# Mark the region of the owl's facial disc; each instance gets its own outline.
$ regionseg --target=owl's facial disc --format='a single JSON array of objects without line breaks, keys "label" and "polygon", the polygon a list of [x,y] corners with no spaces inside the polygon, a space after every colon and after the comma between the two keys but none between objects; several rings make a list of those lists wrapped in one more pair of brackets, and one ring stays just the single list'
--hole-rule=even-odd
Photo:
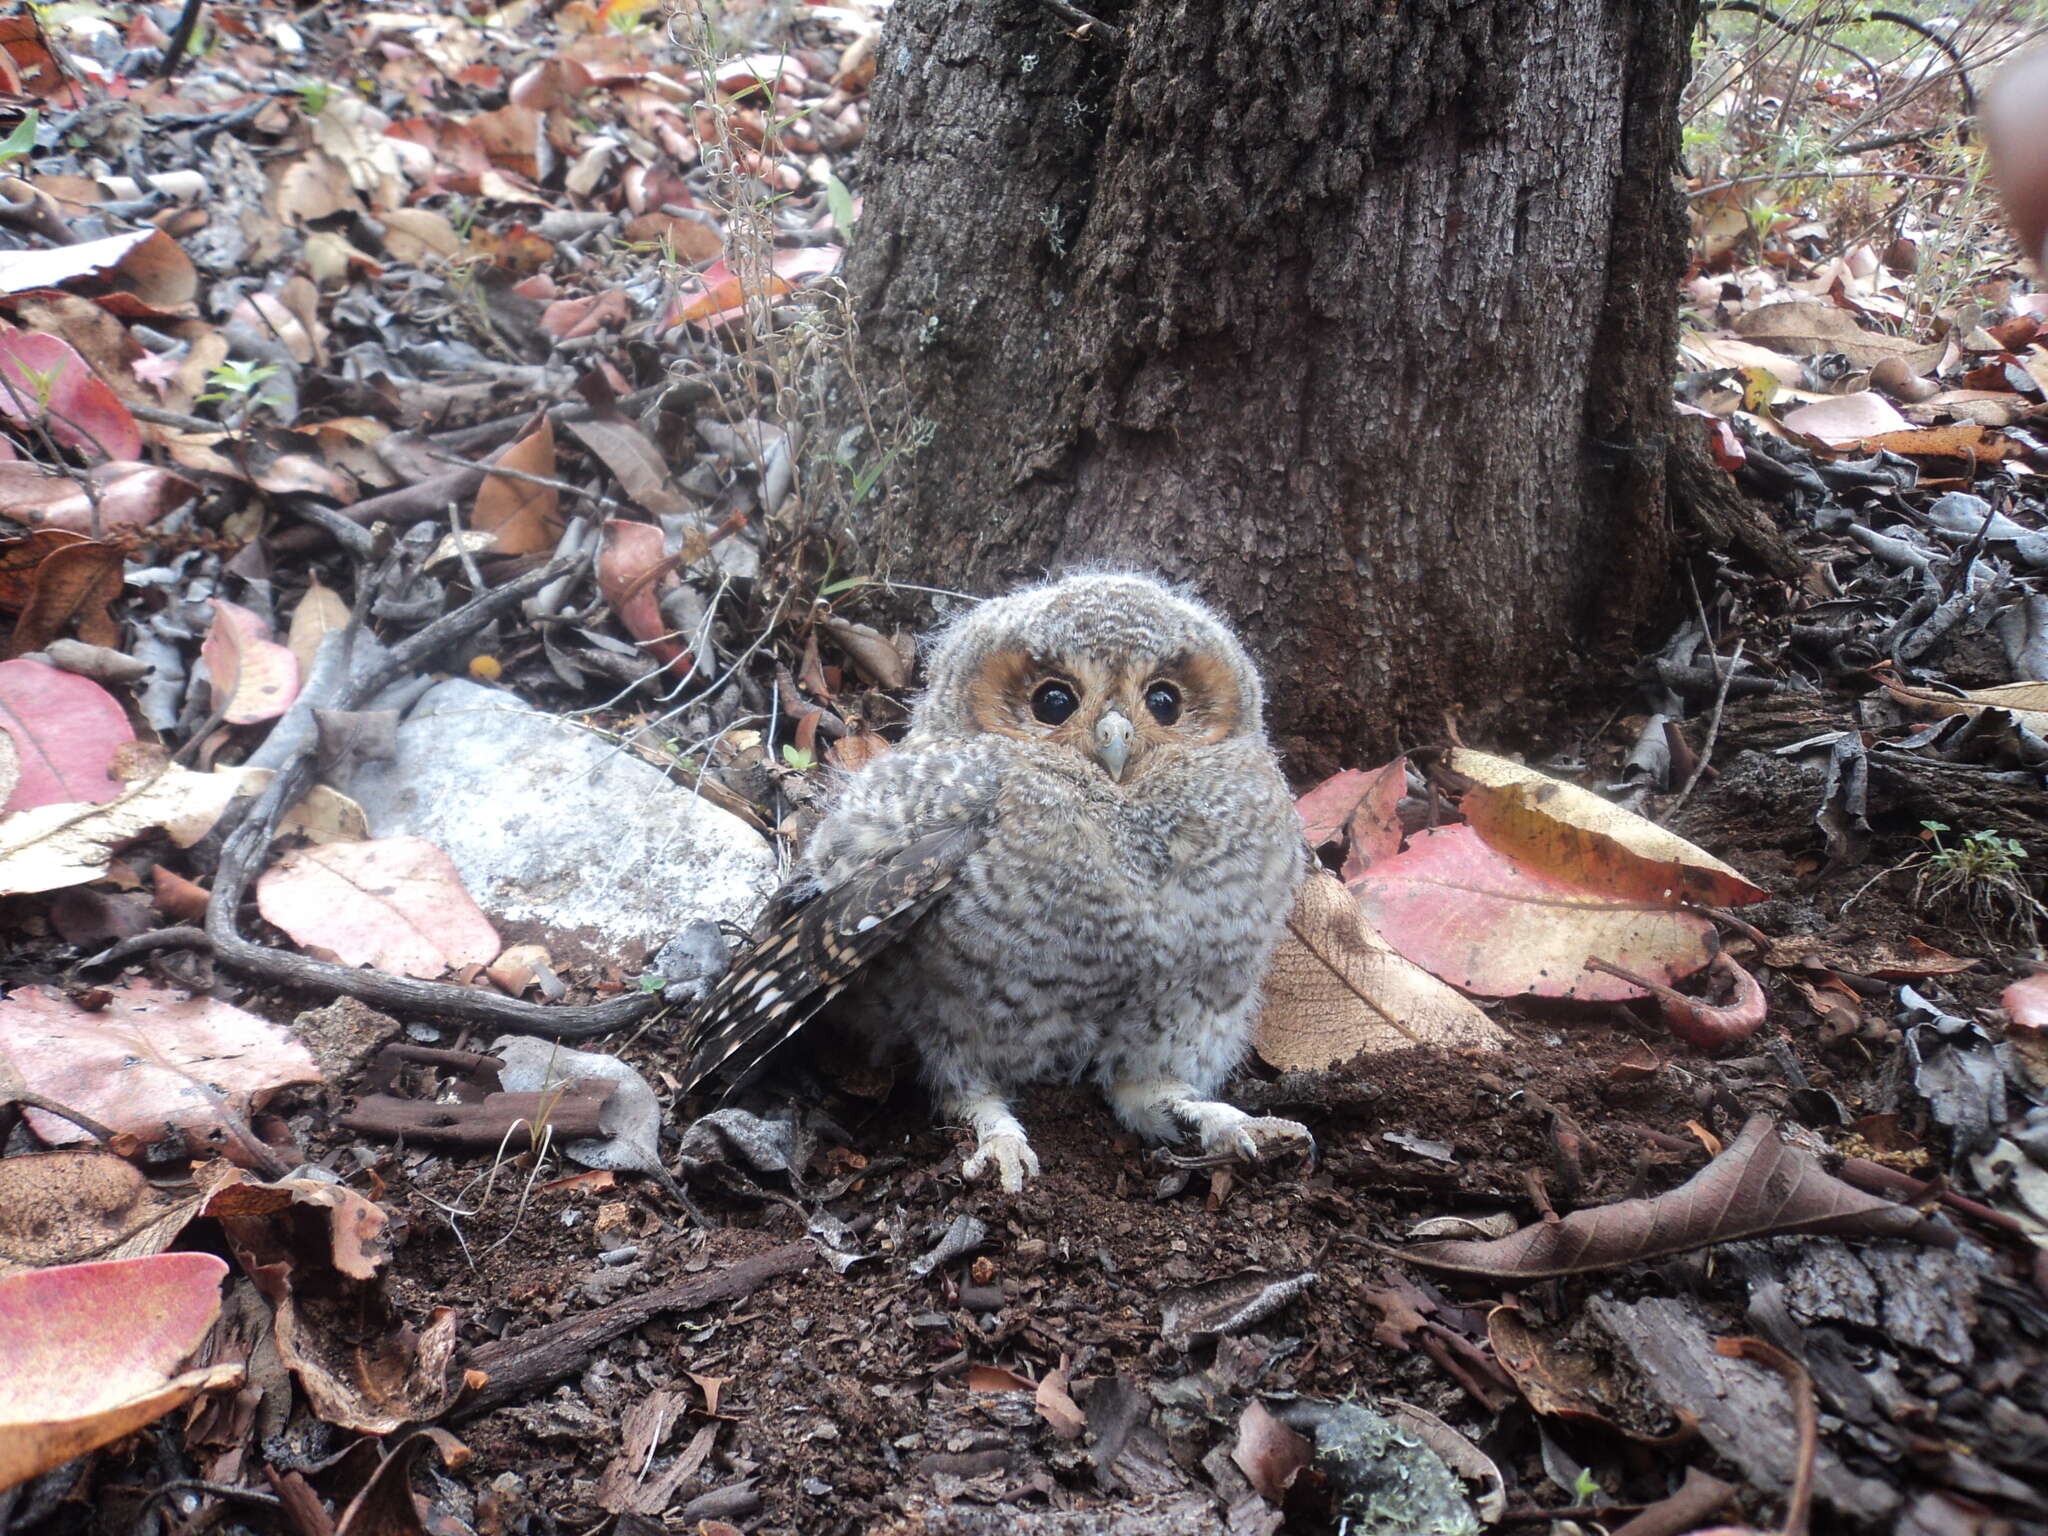
[{"label": "owl's facial disc", "polygon": [[1236,673],[1223,657],[1204,651],[1157,655],[1038,655],[1022,649],[1006,649],[986,657],[969,687],[969,715],[978,729],[1018,739],[1062,745],[1082,754],[1118,783],[1130,783],[1144,772],[1153,749],[1171,745],[1185,748],[1221,742],[1243,729],[1242,699]]}]

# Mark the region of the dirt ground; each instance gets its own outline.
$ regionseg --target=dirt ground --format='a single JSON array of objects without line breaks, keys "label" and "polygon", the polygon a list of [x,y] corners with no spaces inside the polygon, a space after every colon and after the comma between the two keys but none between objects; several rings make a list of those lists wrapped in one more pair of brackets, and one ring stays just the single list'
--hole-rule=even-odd
[{"label": "dirt ground", "polygon": [[[964,1138],[934,1127],[914,1090],[746,1102],[789,1105],[817,1135],[799,1200],[844,1222],[863,1256],[839,1273],[822,1261],[703,1314],[664,1317],[601,1349],[553,1389],[463,1425],[475,1462],[441,1481],[450,1512],[484,1530],[588,1529],[605,1517],[600,1484],[620,1450],[619,1417],[653,1391],[677,1393],[675,1423],[648,1461],[658,1473],[705,1424],[717,1426],[710,1455],[672,1500],[686,1530],[723,1518],[763,1531],[972,1530],[982,1516],[1028,1529],[1105,1530],[1119,1508],[1151,1519],[1205,1479],[1201,1458],[1231,1443],[1244,1395],[1408,1401],[1460,1427],[1495,1457],[1518,1507],[1592,1505],[1598,1514],[1662,1497],[1685,1465],[1729,1468],[1653,1408],[1645,1443],[1597,1426],[1563,1429],[1600,1492],[1575,1501],[1547,1482],[1536,1421],[1521,1404],[1484,1403],[1392,1316],[1392,1294],[1431,1307],[1438,1329],[1480,1342],[1501,1289],[1484,1281],[1403,1272],[1388,1250],[1424,1218],[1510,1212],[1517,1222],[1673,1188],[1758,1112],[1812,1127],[1834,1147],[1873,1152],[1867,1136],[1828,1120],[1892,1114],[1884,1156],[1925,1176],[1943,1169],[1941,1145],[1890,1084],[1897,1036],[1833,1040],[1780,974],[1766,973],[1773,1020],[1742,1055],[1716,1060],[1675,1042],[1645,1009],[1502,1007],[1513,1050],[1448,1057],[1416,1049],[1327,1073],[1241,1079],[1237,1102],[1305,1120],[1319,1142],[1317,1166],[1190,1171],[1135,1143],[1087,1091],[1043,1087],[1018,1106],[1044,1160],[1044,1176],[1010,1199],[961,1181]],[[589,1176],[527,1188],[515,1161],[480,1195],[477,1160],[408,1152],[376,1164],[403,1227],[392,1265],[396,1302],[411,1317],[454,1306],[468,1345],[506,1338],[637,1289],[720,1268],[805,1237],[801,1210],[712,1182],[695,1187],[716,1228],[695,1228],[651,1185],[594,1188]],[[1841,921],[1825,916],[1872,877],[1869,867],[1801,881],[1819,843],[1807,790],[1780,770],[1774,801],[1738,760],[1693,802],[1679,829],[1787,896],[1744,913],[1773,938],[1811,934],[1852,953],[1910,938],[1984,963],[1946,981],[1958,1012],[1991,1006],[2020,967],[1880,880]],[[1082,1384],[1125,1382],[1157,1402],[1195,1380],[1209,1393],[1204,1413],[1175,1412],[1162,1456],[1100,1463],[1098,1437],[1063,1441],[1020,1392],[970,1390],[975,1366]],[[1612,1273],[1537,1282],[1515,1298],[1538,1316],[1573,1318],[1592,1294],[1685,1296],[1732,1333],[1745,1332],[1742,1269],[1696,1254]],[[1176,1296],[1248,1274],[1315,1277],[1284,1306],[1233,1339],[1169,1340],[1163,1321]],[[2023,1310],[2032,1328],[1987,1344],[1986,1355],[2022,1352],[2038,1398],[2048,1307],[2038,1293]],[[911,1266],[964,1214],[986,1225],[984,1242],[920,1275]],[[673,1063],[658,1025],[624,1052],[653,1074]],[[1942,1374],[1907,1350],[1893,1365],[1932,1395]],[[1747,1517],[1768,1526],[1775,1497],[1748,1489]],[[1870,1528],[1823,1506],[1817,1529]],[[1912,1468],[1895,1462],[1880,1473],[1912,1491]],[[2012,1314],[1985,1310],[1980,1324],[1996,1332]]]}]

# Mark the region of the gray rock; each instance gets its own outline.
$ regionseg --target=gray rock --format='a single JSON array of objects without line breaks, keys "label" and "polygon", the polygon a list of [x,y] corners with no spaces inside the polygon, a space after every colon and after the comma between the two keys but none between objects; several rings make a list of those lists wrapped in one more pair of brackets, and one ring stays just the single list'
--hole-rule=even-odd
[{"label": "gray rock", "polygon": [[745,822],[700,798],[615,743],[569,722],[530,709],[509,694],[452,679],[432,687],[398,730],[394,760],[354,765],[334,786],[363,805],[374,837],[416,835],[448,852],[472,897],[500,926],[503,937],[545,943],[554,958],[638,969],[663,942],[695,920],[750,922],[777,878],[769,844]]}]

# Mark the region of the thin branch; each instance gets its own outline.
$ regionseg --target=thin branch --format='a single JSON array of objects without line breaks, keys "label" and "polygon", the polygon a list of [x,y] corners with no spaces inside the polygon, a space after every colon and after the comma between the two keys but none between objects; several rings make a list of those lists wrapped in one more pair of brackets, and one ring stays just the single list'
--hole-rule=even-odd
[{"label": "thin branch", "polygon": [[1719,689],[1712,712],[1708,734],[1695,767],[1674,803],[1666,814],[1667,819],[1683,807],[1709,765],[1721,725],[1726,702],[1745,643],[1739,641],[1722,674]]},{"label": "thin branch", "polygon": [[1044,7],[1074,28],[1073,35],[1077,38],[1096,37],[1109,46],[1116,47],[1122,44],[1122,30],[1103,21],[1065,0],[1040,0]]}]

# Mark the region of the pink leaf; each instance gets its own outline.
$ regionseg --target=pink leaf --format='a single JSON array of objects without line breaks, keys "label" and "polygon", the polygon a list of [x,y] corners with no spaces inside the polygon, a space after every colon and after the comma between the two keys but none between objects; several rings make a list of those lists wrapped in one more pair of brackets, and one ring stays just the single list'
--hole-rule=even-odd
[{"label": "pink leaf", "polygon": [[[223,1111],[242,1121],[285,1084],[319,1082],[320,1072],[309,1053],[277,1026],[210,997],[191,997],[138,979],[113,989],[104,1008],[88,1011],[52,988],[21,987],[0,1001],[0,1052],[31,1089],[147,1143],[178,1135],[193,1148],[237,1155],[240,1147]],[[85,1141],[88,1133],[57,1117],[32,1109],[27,1116],[38,1136],[58,1146]]]},{"label": "pink leaf", "polygon": [[1329,778],[1300,797],[1295,804],[1308,842],[1315,847],[1337,840],[1344,848],[1343,878],[1349,883],[1359,877],[1375,860],[1391,856],[1399,850],[1403,834],[1396,811],[1406,786],[1406,758],[1402,757],[1373,771],[1345,770]]},{"label": "pink leaf", "polygon": [[211,675],[215,708],[226,702],[225,720],[231,724],[247,724],[274,718],[288,709],[299,689],[298,661],[287,647],[270,639],[270,626],[250,610],[222,599],[213,599],[215,619],[200,650]]},{"label": "pink leaf", "polygon": [[348,965],[365,965],[400,974],[431,978],[465,965],[487,965],[503,948],[495,929],[464,889],[453,863],[442,850],[420,838],[397,838],[316,846],[290,853],[258,882],[259,912],[302,945],[323,948]]},{"label": "pink leaf", "polygon": [[2027,977],[2007,987],[2001,997],[2001,1003],[2013,1025],[2037,1031],[2048,1030],[2048,973],[2039,973]]},{"label": "pink leaf", "polygon": [[0,328],[0,413],[19,423],[43,423],[57,443],[104,459],[131,460],[139,458],[143,447],[139,428],[125,405],[73,347],[58,336]]},{"label": "pink leaf", "polygon": [[24,658],[0,662],[0,728],[12,738],[20,760],[20,777],[4,808],[10,812],[47,804],[73,802],[105,803],[117,797],[122,787],[105,772],[116,749],[136,738],[122,705],[99,684],[39,661]]},{"label": "pink leaf", "polygon": [[239,1381],[241,1370],[216,1366],[176,1376],[179,1367],[199,1348],[218,1314],[227,1264],[210,1254],[162,1253],[143,1257],[32,1270],[0,1278],[0,1358],[9,1364],[0,1392],[0,1488],[10,1487],[131,1433],[186,1402],[199,1391]]},{"label": "pink leaf", "polygon": [[1616,977],[1586,968],[1592,958],[1620,965],[1665,985],[1704,966],[1712,955],[1713,924],[1703,916],[1650,903],[1595,894],[1522,866],[1495,851],[1467,824],[1418,831],[1404,852],[1378,863],[1353,887],[1369,920],[1399,953],[1456,986],[1484,996],[1535,995],[1606,1001],[1640,997],[1643,990]]},{"label": "pink leaf", "polygon": [[1911,424],[1882,396],[1869,389],[1854,394],[1832,397],[1807,404],[1789,412],[1782,418],[1782,425],[1789,431],[1800,433],[1831,445],[1849,443],[1890,432],[1909,429]]}]

